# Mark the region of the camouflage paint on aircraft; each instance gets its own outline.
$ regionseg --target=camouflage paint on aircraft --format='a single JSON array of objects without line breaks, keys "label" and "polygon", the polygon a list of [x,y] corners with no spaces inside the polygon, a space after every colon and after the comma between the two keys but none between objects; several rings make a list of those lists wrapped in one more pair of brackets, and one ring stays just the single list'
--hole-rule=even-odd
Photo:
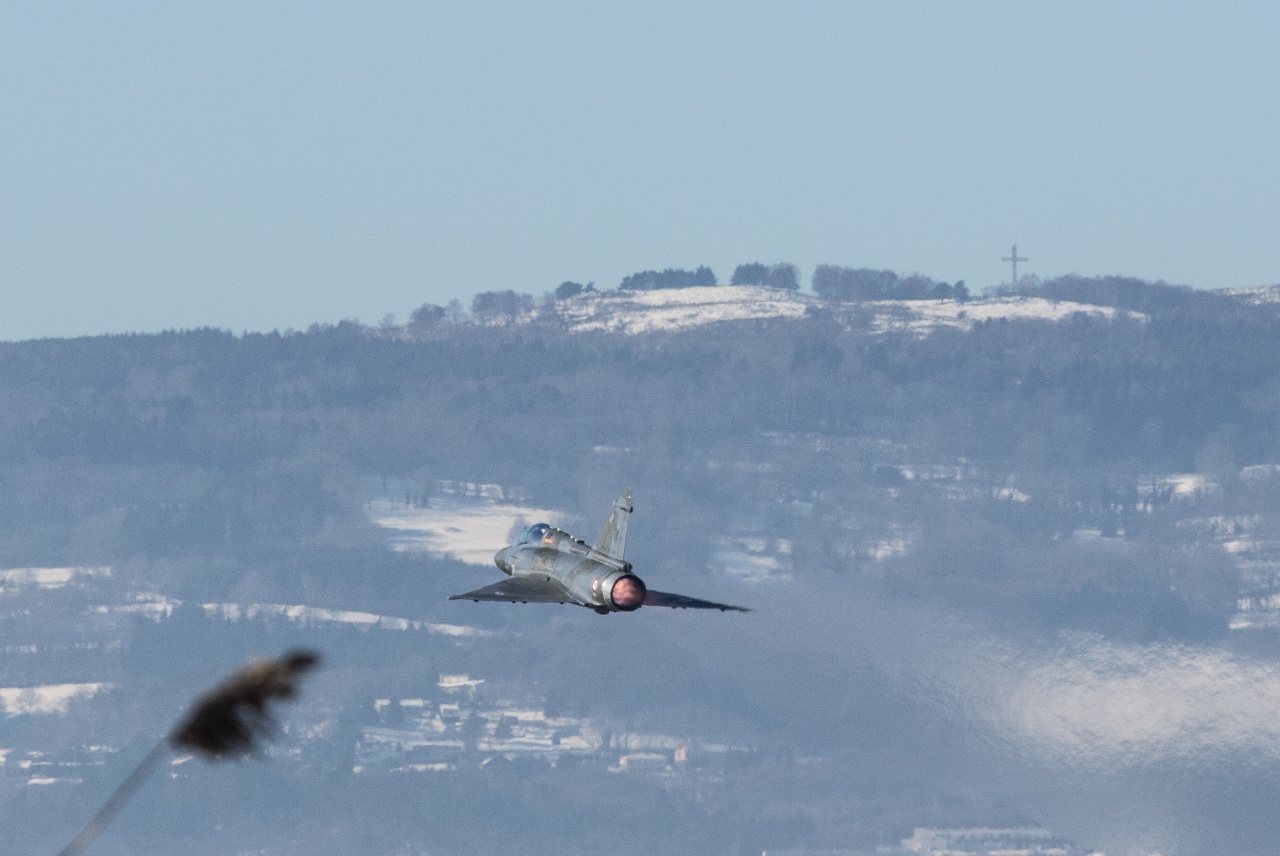
[{"label": "camouflage paint on aircraft", "polygon": [[513,544],[498,551],[494,558],[496,566],[508,575],[507,579],[467,593],[453,596],[450,600],[497,601],[527,603],[568,603],[590,608],[601,614],[634,611],[642,606],[729,610],[747,612],[746,608],[648,589],[624,558],[629,517],[633,510],[632,491],[628,487],[614,504],[610,517],[593,547],[544,522],[527,527]]}]

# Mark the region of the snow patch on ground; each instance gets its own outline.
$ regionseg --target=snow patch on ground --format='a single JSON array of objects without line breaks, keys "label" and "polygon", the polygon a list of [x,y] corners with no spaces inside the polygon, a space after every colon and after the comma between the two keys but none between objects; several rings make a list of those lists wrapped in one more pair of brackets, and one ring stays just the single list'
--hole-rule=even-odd
[{"label": "snow patch on ground", "polygon": [[127,614],[140,615],[151,619],[156,622],[172,617],[173,610],[182,604],[181,601],[168,598],[162,595],[151,593],[140,593],[133,596],[134,602],[122,605],[99,605],[92,607],[91,612],[98,614]]},{"label": "snow patch on ground", "polygon": [[63,588],[79,577],[111,577],[110,567],[26,567],[0,570],[0,592],[21,587],[34,586],[43,589],[54,589]]},{"label": "snow patch on ground", "polygon": [[1268,286],[1262,286],[1241,288],[1223,289],[1219,293],[1242,300],[1247,303],[1257,305],[1280,303],[1280,285],[1272,285]]},{"label": "snow patch on ground", "polygon": [[357,611],[328,609],[301,605],[262,604],[208,603],[201,607],[210,616],[232,621],[272,618],[279,618],[305,625],[330,624],[347,624],[387,630],[412,631],[423,631],[434,634],[458,637],[477,637],[492,636],[491,632],[468,626],[427,622]]},{"label": "snow patch on ground", "polygon": [[0,688],[0,706],[9,717],[24,714],[65,714],[72,700],[92,698],[104,689],[110,689],[113,685],[104,683],[70,684],[44,685],[29,687]]},{"label": "snow patch on ground", "polygon": [[487,500],[467,503],[445,498],[432,498],[425,507],[415,507],[384,499],[373,500],[368,505],[368,514],[374,523],[390,531],[391,547],[398,551],[423,552],[452,557],[468,564],[491,566],[495,552],[510,543],[511,529],[540,522],[556,525],[565,517],[561,512]]},{"label": "snow patch on ground", "polygon": [[906,538],[900,537],[879,540],[866,550],[866,555],[874,561],[883,561],[900,558],[906,556],[910,550],[910,543]]},{"label": "snow patch on ground", "polygon": [[1080,315],[1109,320],[1121,316],[1142,320],[1143,314],[1108,307],[1034,297],[1015,296],[977,299],[965,302],[950,300],[893,300],[846,303],[832,302],[794,292],[747,286],[724,286],[630,292],[593,292],[559,303],[556,310],[572,332],[605,331],[627,334],[682,330],[727,321],[801,318],[811,311],[821,311],[850,322],[866,324],[876,333],[905,332],[923,336],[943,327],[968,330],[980,322],[1001,320],[1018,321],[1036,320],[1058,322]]},{"label": "snow patch on ground", "polygon": [[857,305],[871,316],[871,328],[877,332],[908,332],[923,336],[943,327],[970,330],[976,323],[1001,320],[1014,321],[1037,320],[1059,322],[1081,315],[1110,320],[1119,314],[1138,319],[1145,317],[1139,313],[1123,312],[1114,308],[1033,297],[1005,297],[963,302],[948,300],[875,301]]},{"label": "snow patch on ground", "polygon": [[597,292],[585,294],[566,302],[559,307],[560,315],[574,332],[607,331],[629,334],[677,330],[719,322],[779,318],[798,318],[803,316],[812,301],[793,292],[749,286],[718,286],[629,292]]},{"label": "snow patch on ground", "polygon": [[744,583],[774,582],[792,579],[791,568],[792,543],[787,539],[778,539],[772,542],[762,537],[735,537],[720,539],[718,549],[713,553],[710,562],[711,569],[736,577]]},{"label": "snow patch on ground", "polygon": [[1234,630],[1272,629],[1280,627],[1280,595],[1267,595],[1256,597],[1246,597],[1237,599],[1237,611],[1229,623],[1229,629]]},{"label": "snow patch on ground", "polygon": [[[302,605],[270,604],[207,603],[200,606],[208,616],[231,621],[277,618],[303,625],[315,626],[337,624],[344,624],[395,631],[420,631],[434,634],[458,637],[476,637],[493,635],[488,632],[470,626],[436,623],[351,610],[332,609]],[[121,605],[98,605],[90,608],[90,613],[137,615],[159,622],[172,617],[174,610],[183,605],[182,601],[157,595],[140,594],[134,596],[134,602]]]},{"label": "snow patch on ground", "polygon": [[1199,474],[1176,474],[1162,480],[1162,484],[1166,484],[1171,488],[1173,496],[1184,497],[1192,497],[1206,493],[1209,489],[1209,483],[1205,475]]},{"label": "snow patch on ground", "polygon": [[1172,501],[1195,501],[1202,498],[1220,495],[1221,486],[1207,478],[1204,474],[1193,473],[1161,475],[1143,478],[1137,485],[1138,495],[1145,498],[1162,498]]}]

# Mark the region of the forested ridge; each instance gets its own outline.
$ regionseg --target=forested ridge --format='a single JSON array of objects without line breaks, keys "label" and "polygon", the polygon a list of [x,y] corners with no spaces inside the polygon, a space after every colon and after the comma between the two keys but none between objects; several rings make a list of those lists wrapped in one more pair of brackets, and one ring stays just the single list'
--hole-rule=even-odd
[{"label": "forested ridge", "polygon": [[[489,466],[516,465],[526,448],[562,459],[604,439],[661,444],[674,433],[693,432],[708,442],[767,431],[828,431],[854,435],[884,428],[906,443],[930,424],[947,426],[929,439],[946,452],[1003,464],[1027,438],[1066,436],[1070,443],[1051,443],[1063,454],[1081,454],[1101,465],[1124,460],[1161,469],[1191,468],[1196,454],[1215,432],[1228,431],[1242,458],[1254,458],[1275,445],[1280,326],[1274,312],[1216,296],[1165,288],[1178,300],[1112,300],[1108,303],[1150,312],[1147,320],[1081,318],[1067,323],[987,322],[968,332],[943,329],[922,338],[848,330],[821,318],[722,325],[683,332],[632,337],[564,333],[547,324],[497,328],[458,323],[421,341],[347,323],[298,333],[237,335],[211,330],[0,344],[0,392],[5,398],[1,455],[10,463],[67,455],[101,463],[225,461],[277,455],[318,434],[322,444],[375,469],[447,463],[454,442],[485,443]],[[1096,303],[1107,297],[1045,289],[1045,295]],[[422,442],[413,452],[404,448],[407,434]]]}]

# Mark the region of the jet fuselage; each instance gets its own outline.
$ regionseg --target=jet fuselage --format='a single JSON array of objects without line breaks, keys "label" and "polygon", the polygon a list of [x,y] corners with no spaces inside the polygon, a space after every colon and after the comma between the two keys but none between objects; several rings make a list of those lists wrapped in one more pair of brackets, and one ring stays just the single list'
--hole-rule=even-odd
[{"label": "jet fuselage", "polygon": [[582,602],[599,612],[633,611],[644,604],[646,588],[642,580],[631,572],[631,563],[603,554],[559,529],[530,527],[517,544],[499,550],[493,558],[497,567],[510,576],[533,577],[557,582]]},{"label": "jet fuselage", "polygon": [[572,604],[587,607],[601,614],[635,611],[644,605],[681,609],[714,609],[724,611],[749,612],[747,608],[676,594],[648,589],[624,558],[629,518],[632,511],[632,492],[628,487],[614,503],[610,517],[593,547],[544,522],[522,529],[515,543],[498,551],[494,557],[495,565],[507,575],[507,579],[449,598],[453,600]]}]

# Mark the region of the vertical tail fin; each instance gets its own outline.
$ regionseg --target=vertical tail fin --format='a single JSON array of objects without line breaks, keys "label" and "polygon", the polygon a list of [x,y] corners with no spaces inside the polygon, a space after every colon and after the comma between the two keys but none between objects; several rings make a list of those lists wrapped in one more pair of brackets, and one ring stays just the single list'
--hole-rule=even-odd
[{"label": "vertical tail fin", "polygon": [[626,488],[618,499],[614,501],[610,517],[594,546],[594,550],[619,560],[623,560],[627,535],[629,517],[633,509],[631,488]]}]

